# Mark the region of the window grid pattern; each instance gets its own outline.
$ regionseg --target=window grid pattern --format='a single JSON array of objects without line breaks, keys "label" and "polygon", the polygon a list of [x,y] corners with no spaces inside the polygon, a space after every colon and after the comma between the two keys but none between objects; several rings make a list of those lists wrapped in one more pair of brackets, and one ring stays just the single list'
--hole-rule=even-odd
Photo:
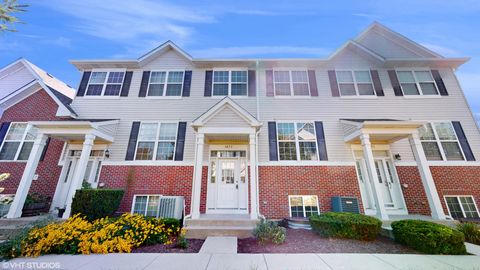
[{"label": "window grid pattern", "polygon": [[125,72],[113,71],[108,72],[92,72],[87,87],[86,96],[119,96],[122,88]]},{"label": "window grid pattern", "polygon": [[404,95],[438,95],[438,89],[430,70],[400,70],[396,71],[399,82]]},{"label": "window grid pattern", "polygon": [[134,205],[132,210],[133,214],[138,214],[149,217],[154,217],[158,218],[159,212],[160,203],[160,199],[161,195],[135,195],[134,201]]},{"label": "window grid pattern", "polygon": [[274,90],[275,96],[310,96],[310,87],[308,78],[308,74],[306,70],[274,70]]},{"label": "window grid pattern", "polygon": [[277,140],[279,152],[279,160],[318,160],[318,154],[317,147],[315,126],[313,122],[279,122],[277,125]]},{"label": "window grid pattern", "polygon": [[289,195],[290,213],[291,217],[303,218],[307,218],[313,215],[318,215],[319,213],[318,197],[315,195],[294,195],[290,196]]},{"label": "window grid pattern", "polygon": [[427,160],[441,160],[445,161],[452,160],[464,160],[464,156],[457,137],[455,131],[451,122],[433,122],[425,125],[419,129],[420,138]]},{"label": "window grid pattern", "polygon": [[369,70],[340,70],[336,72],[338,85],[341,96],[376,96],[374,88],[373,81]]},{"label": "window grid pattern", "polygon": [[27,160],[30,154],[35,139],[37,135],[37,129],[27,123],[12,122],[14,123],[11,123],[1,147],[0,154],[0,160]]},{"label": "window grid pattern", "polygon": [[248,96],[248,72],[239,70],[226,70],[224,71],[213,71],[212,96]]},{"label": "window grid pattern", "polygon": [[470,218],[475,219],[479,218],[479,213],[472,196],[445,196],[445,200],[447,204],[448,209],[452,218],[456,219],[463,218]]},{"label": "window grid pattern", "polygon": [[180,96],[182,95],[184,76],[184,71],[153,71],[150,73],[149,84],[147,94],[147,96],[159,96],[157,97],[166,96]]},{"label": "window grid pattern", "polygon": [[135,157],[135,160],[174,160],[176,139],[178,126],[178,123],[168,123],[146,122],[142,122],[140,126],[137,142]]}]

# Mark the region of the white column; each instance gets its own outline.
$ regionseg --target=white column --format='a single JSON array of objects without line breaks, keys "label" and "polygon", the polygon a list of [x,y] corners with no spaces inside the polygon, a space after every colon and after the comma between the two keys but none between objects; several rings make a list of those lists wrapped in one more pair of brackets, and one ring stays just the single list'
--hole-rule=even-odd
[{"label": "white column", "polygon": [[20,182],[18,187],[13,201],[11,205],[8,213],[6,218],[16,218],[21,217],[24,204],[32,182],[34,176],[44,147],[46,143],[47,137],[45,134],[39,133],[36,138],[32,147],[31,153],[28,159]]},{"label": "white column", "polygon": [[191,207],[192,219],[196,219],[200,218],[200,209],[201,193],[202,177],[203,165],[204,143],[204,133],[196,133],[196,152],[194,169],[192,199]]},{"label": "white column", "polygon": [[415,158],[425,191],[429,204],[431,210],[431,214],[432,218],[440,220],[445,220],[446,218],[445,214],[443,210],[433,178],[429,167],[427,161],[421,142],[419,138],[418,133],[411,134],[409,137],[410,144]]},{"label": "white column", "polygon": [[258,217],[258,213],[257,209],[258,209],[257,186],[257,173],[256,168],[257,164],[256,155],[256,135],[254,134],[250,134],[249,137],[249,145],[250,167],[250,202],[251,207],[250,212],[250,218],[253,219],[257,219]]},{"label": "white column", "polygon": [[381,188],[376,170],[374,158],[370,140],[370,136],[367,134],[361,134],[360,137],[364,155],[365,161],[371,184],[373,190],[373,194],[376,206],[376,215],[379,219],[384,220],[389,220],[388,215],[386,212],[384,201],[381,192]]},{"label": "white column", "polygon": [[87,134],[84,141],[81,154],[76,164],[74,172],[67,196],[65,211],[62,218],[68,218],[71,213],[71,206],[76,190],[81,189],[84,178],[90,155],[93,145],[94,145],[95,135]]}]

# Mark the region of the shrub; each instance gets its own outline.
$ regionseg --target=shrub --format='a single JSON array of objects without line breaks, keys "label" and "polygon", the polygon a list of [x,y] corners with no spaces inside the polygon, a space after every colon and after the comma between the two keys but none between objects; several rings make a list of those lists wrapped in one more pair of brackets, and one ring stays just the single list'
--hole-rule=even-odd
[{"label": "shrub", "polygon": [[461,223],[457,225],[457,229],[463,233],[466,241],[475,244],[480,245],[480,225],[470,222],[464,222],[466,223]]},{"label": "shrub", "polygon": [[271,221],[267,221],[263,218],[256,226],[253,232],[253,234],[257,239],[260,244],[264,244],[270,242],[276,244],[281,244],[285,241],[286,235],[286,229],[282,227],[278,226],[276,222]]},{"label": "shrub", "polygon": [[375,240],[380,231],[382,222],[376,218],[360,214],[341,212],[330,212],[312,216],[309,218],[312,229],[321,235],[327,237],[336,237],[370,241]]},{"label": "shrub", "polygon": [[22,242],[21,251],[21,256],[37,256],[45,254],[84,254],[97,253],[130,252],[134,248],[142,245],[157,244],[157,243],[168,244],[172,243],[171,239],[179,233],[180,228],[171,222],[167,226],[162,219],[148,218],[138,215],[125,214],[118,218],[102,218],[91,222],[78,215],[73,216],[66,221],[61,223],[53,223],[49,224],[44,227],[31,230]]},{"label": "shrub", "polygon": [[186,229],[184,228],[182,228],[180,233],[177,239],[176,246],[176,247],[184,249],[188,248],[188,243],[185,236],[186,236]]},{"label": "shrub", "polygon": [[466,254],[466,248],[464,244],[464,236],[462,232],[444,225],[426,221],[418,220],[402,220],[400,221],[396,221],[391,224],[395,241],[427,254],[446,254],[457,255]]},{"label": "shrub", "polygon": [[76,191],[72,204],[71,209],[72,215],[79,214],[86,217],[87,220],[94,220],[105,217],[109,216],[113,216],[118,209],[119,206],[124,193],[124,190],[102,189],[81,189]]}]

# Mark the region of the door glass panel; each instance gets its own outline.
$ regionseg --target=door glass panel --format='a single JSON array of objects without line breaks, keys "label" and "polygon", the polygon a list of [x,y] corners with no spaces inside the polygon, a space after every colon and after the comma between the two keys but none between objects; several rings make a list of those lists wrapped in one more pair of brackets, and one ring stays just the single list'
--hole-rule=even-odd
[{"label": "door glass panel", "polygon": [[215,183],[216,181],[216,160],[212,160],[214,161],[211,161],[211,172],[210,183]]},{"label": "door glass panel", "polygon": [[66,174],[65,175],[64,182],[65,184],[68,180],[72,165],[73,161],[69,161],[68,164],[68,166]]},{"label": "door glass panel", "polygon": [[241,183],[245,183],[246,181],[246,164],[245,160],[240,160],[241,167],[240,168],[240,177]]},{"label": "door glass panel", "polygon": [[383,183],[383,179],[381,170],[380,166],[381,168],[381,161],[375,161],[375,166],[377,174],[378,180],[379,183]]},{"label": "door glass panel", "polygon": [[235,165],[234,167],[235,162],[222,162],[222,183],[227,184],[234,184],[234,173]]},{"label": "door glass panel", "polygon": [[98,182],[100,170],[101,168],[101,163],[103,162],[99,161],[97,167],[95,175],[95,179],[94,180],[95,183]]},{"label": "door glass panel", "polygon": [[387,172],[389,176],[391,184],[392,183],[396,182],[395,181],[393,170],[394,170],[393,165],[391,162],[392,161],[386,161],[387,167]]},{"label": "door glass panel", "polygon": [[84,181],[90,182],[89,181],[90,177],[93,164],[93,161],[91,160],[89,161],[88,161],[84,177]]},{"label": "door glass panel", "polygon": [[361,165],[360,161],[356,161],[356,168],[358,176],[361,182],[364,183],[364,179],[361,167]]}]

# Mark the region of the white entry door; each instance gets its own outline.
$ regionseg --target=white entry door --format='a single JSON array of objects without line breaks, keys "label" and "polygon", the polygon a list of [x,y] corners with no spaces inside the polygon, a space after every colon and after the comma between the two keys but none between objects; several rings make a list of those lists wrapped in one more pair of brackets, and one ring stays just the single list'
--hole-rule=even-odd
[{"label": "white entry door", "polygon": [[238,172],[237,174],[238,160],[236,159],[218,159],[218,174],[219,180],[217,186],[217,208],[224,209],[233,209],[238,208]]},{"label": "white entry door", "polygon": [[395,193],[394,195],[395,190],[394,186],[396,182],[392,173],[391,162],[390,160],[380,159],[375,159],[375,166],[378,179],[381,189],[380,191],[384,201],[385,207],[390,208],[395,208],[396,203],[395,202]]}]

